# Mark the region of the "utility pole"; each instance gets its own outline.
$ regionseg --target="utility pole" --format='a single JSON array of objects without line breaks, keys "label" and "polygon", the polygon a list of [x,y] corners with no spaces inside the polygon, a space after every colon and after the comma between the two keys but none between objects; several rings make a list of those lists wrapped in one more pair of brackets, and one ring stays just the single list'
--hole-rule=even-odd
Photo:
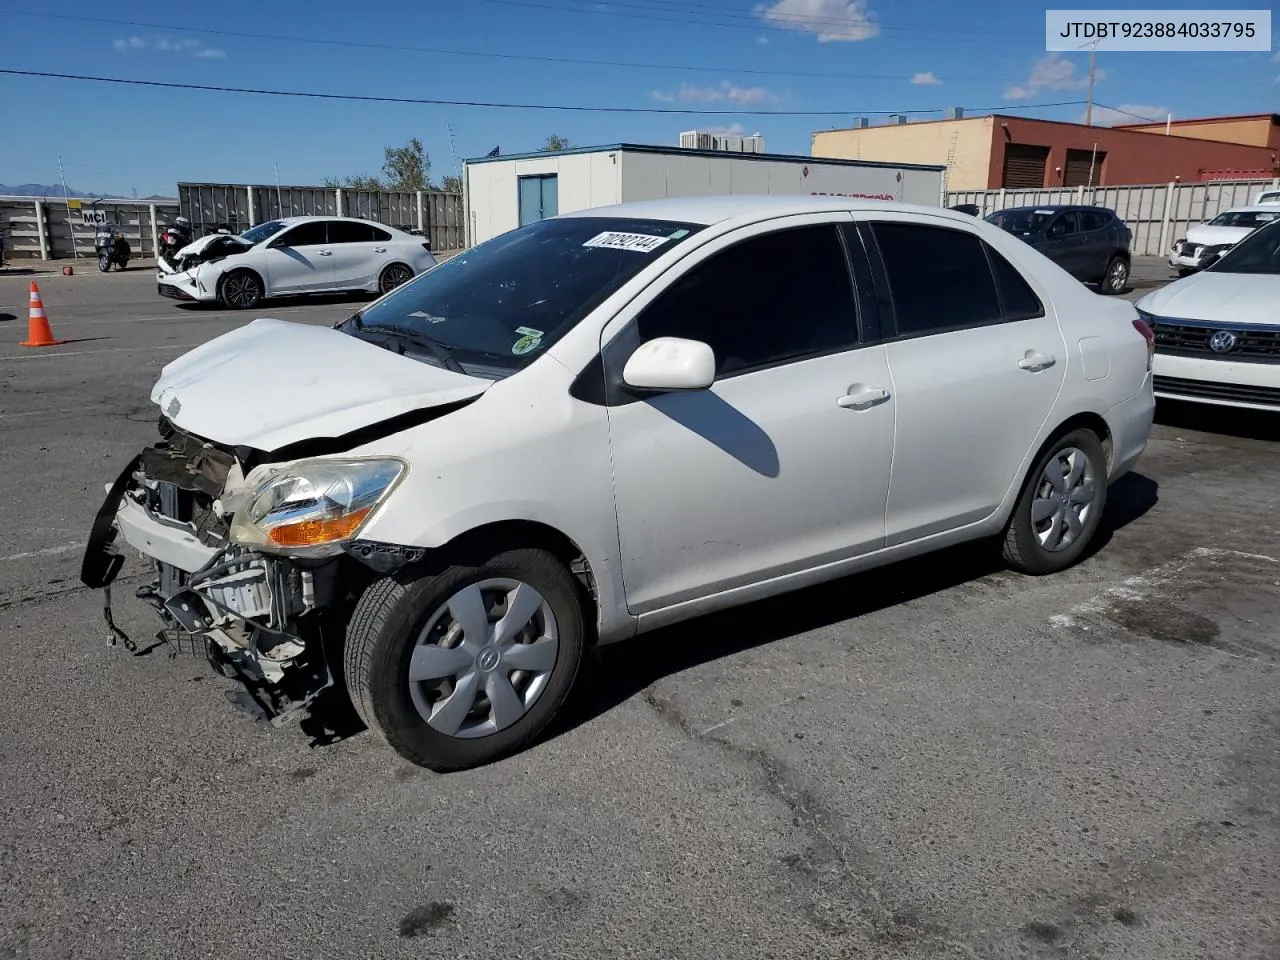
[{"label": "utility pole", "polygon": [[57,158],[64,195],[64,202],[66,205],[66,209],[68,232],[71,239],[73,258],[78,259],[79,256],[71,214],[70,198],[68,189],[61,155],[59,154]]},{"label": "utility pole", "polygon": [[1098,41],[1096,39],[1090,46],[1090,52],[1088,82],[1088,91],[1085,124],[1091,126],[1093,109],[1096,55]]}]

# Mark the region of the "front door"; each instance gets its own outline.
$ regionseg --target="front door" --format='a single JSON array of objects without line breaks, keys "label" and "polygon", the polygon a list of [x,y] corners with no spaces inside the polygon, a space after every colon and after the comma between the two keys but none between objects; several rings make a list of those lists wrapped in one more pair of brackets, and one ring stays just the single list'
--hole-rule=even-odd
[{"label": "front door", "polygon": [[1067,347],[1052,310],[1007,258],[972,232],[950,224],[929,225],[886,214],[859,225],[883,265],[884,300],[892,304],[887,356],[896,392],[896,438],[886,518],[886,543],[893,546],[986,519],[996,510],[1012,484],[1021,482],[1020,467],[1052,411],[1065,377]]},{"label": "front door", "polygon": [[605,351],[608,368],[623,364],[633,347],[655,337],[676,336],[708,342],[716,356],[717,381],[706,391],[628,397],[608,409],[622,571],[629,609],[640,614],[881,548],[893,443],[894,413],[884,346],[860,346],[858,316],[842,237],[830,214],[754,226],[719,239],[696,253],[666,289],[649,293],[619,320],[626,325]]},{"label": "front door", "polygon": [[331,289],[333,284],[333,264],[332,251],[327,241],[327,221],[315,220],[301,223],[287,230],[269,242],[263,253],[263,265],[268,294],[275,295],[297,292],[311,292]]},{"label": "front door", "polygon": [[556,174],[549,175],[527,176],[518,178],[520,226],[557,216],[558,212],[558,179]]},{"label": "front door", "polygon": [[1046,228],[1044,254],[1078,279],[1088,272],[1087,256],[1085,246],[1085,238],[1081,232],[1076,211],[1063,211]]}]

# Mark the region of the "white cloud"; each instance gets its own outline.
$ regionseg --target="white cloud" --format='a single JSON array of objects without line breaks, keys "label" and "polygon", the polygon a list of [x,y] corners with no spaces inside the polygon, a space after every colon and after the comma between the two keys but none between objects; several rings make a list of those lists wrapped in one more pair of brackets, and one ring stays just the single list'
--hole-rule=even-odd
[{"label": "white cloud", "polygon": [[773,0],[755,7],[756,15],[774,27],[816,34],[820,42],[867,40],[879,34],[879,28],[872,12],[867,9],[866,0]]},{"label": "white cloud", "polygon": [[683,84],[678,93],[679,100],[690,102],[716,102],[727,101],[740,104],[751,104],[777,101],[780,97],[763,87],[739,87],[726,80],[715,86],[701,87],[691,84]]},{"label": "white cloud", "polygon": [[117,39],[111,44],[116,51],[125,51],[149,49],[161,52],[172,52],[188,54],[198,58],[211,59],[225,58],[226,54],[220,49],[205,47],[201,41],[196,39],[171,39],[166,37],[146,38],[134,35],[126,39]]},{"label": "white cloud", "polygon": [[757,43],[761,45],[768,45],[770,42],[769,38],[765,35],[761,35],[757,37]]},{"label": "white cloud", "polygon": [[667,91],[655,90],[651,92],[652,98],[660,102],[669,103],[674,102],[675,98],[675,95]]},{"label": "white cloud", "polygon": [[[1066,59],[1056,52],[1050,52],[1034,64],[1025,83],[1011,86],[1004,91],[1004,99],[1009,100],[1028,99],[1044,91],[1061,91],[1083,89],[1089,85],[1087,75],[1081,76],[1074,61]],[[1101,81],[1106,75],[1105,70],[1095,70],[1095,81]]]},{"label": "white cloud", "polygon": [[942,85],[943,81],[936,77],[932,71],[917,73],[912,77],[910,82],[915,85]]},{"label": "white cloud", "polygon": [[[1164,106],[1137,104],[1123,104],[1115,108],[1094,106],[1092,117],[1093,124],[1100,126],[1141,123],[1145,120],[1152,122],[1162,122],[1169,116],[1170,109]],[[1083,112],[1081,118],[1082,122],[1084,118]]]}]

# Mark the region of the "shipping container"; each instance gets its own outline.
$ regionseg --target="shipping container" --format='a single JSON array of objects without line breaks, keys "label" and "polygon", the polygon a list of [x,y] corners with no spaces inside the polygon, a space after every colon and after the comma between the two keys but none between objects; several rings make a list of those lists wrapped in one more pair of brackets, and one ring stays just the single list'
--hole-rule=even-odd
[{"label": "shipping container", "polygon": [[814,195],[891,200],[939,207],[945,202],[944,166],[819,159],[802,156],[732,153],[671,147],[620,144],[607,146],[468,160],[464,168],[464,193],[469,245],[479,243],[522,225],[562,213],[626,202],[672,197],[735,194]]}]

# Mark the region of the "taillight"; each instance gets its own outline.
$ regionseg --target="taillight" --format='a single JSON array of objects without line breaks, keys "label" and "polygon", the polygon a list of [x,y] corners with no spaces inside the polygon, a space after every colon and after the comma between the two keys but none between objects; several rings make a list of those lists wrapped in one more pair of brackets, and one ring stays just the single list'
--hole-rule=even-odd
[{"label": "taillight", "polygon": [[1146,339],[1148,356],[1147,365],[1147,371],[1151,371],[1153,367],[1153,361],[1155,350],[1155,335],[1151,326],[1144,319],[1138,318],[1132,321],[1134,328]]}]

